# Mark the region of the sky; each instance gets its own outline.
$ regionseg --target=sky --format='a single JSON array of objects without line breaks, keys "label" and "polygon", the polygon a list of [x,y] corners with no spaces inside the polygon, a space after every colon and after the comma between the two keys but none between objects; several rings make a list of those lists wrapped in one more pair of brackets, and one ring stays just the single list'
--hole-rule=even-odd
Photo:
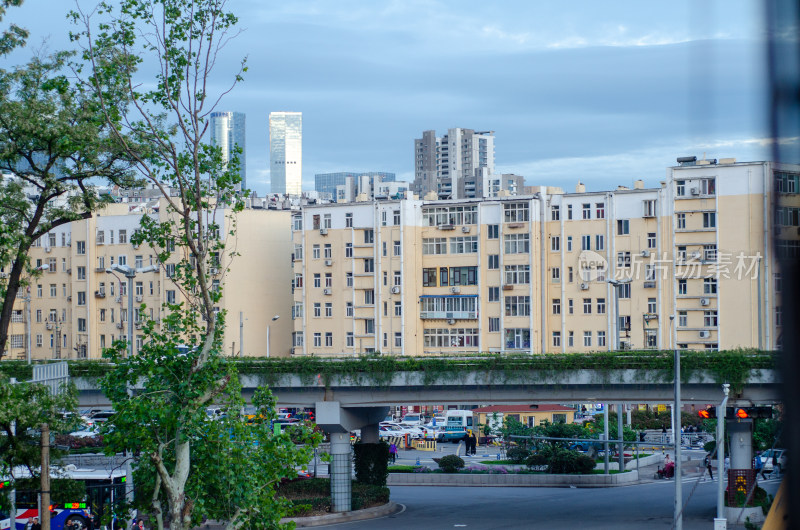
[{"label": "sky", "polygon": [[[646,2],[423,1],[419,0],[378,1],[296,1],[230,0],[229,7],[239,17],[241,33],[226,46],[213,89],[222,91],[241,57],[247,56],[248,69],[244,82],[223,98],[219,108],[247,114],[247,185],[260,195],[269,192],[268,114],[273,111],[303,112],[303,188],[313,190],[315,173],[346,171],[390,171],[400,180],[413,180],[413,140],[431,128],[441,135],[454,126],[495,132],[496,172],[523,174],[528,185],[561,186],[570,192],[580,180],[590,190],[610,189],[643,178],[647,186],[657,186],[678,156],[764,160],[769,158],[766,100],[766,60],[762,3],[741,0]],[[44,40],[51,49],[68,48],[66,12],[75,5],[71,0],[27,0],[21,8],[9,10],[4,25],[12,21],[32,31],[28,49],[17,51],[3,62],[21,62]],[[80,0],[81,7],[91,8],[95,2]]]}]

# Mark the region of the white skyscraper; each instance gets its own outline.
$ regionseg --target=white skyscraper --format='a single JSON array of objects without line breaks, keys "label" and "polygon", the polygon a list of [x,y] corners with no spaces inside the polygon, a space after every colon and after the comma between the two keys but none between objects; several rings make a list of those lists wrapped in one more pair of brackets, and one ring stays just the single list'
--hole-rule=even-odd
[{"label": "white skyscraper", "polygon": [[245,114],[238,112],[223,111],[221,112],[212,112],[210,119],[210,124],[211,144],[220,147],[224,161],[229,161],[233,152],[234,146],[238,146],[241,150],[241,154],[239,154],[239,162],[241,179],[241,183],[237,186],[236,190],[246,189],[246,159],[245,130]]},{"label": "white skyscraper", "polygon": [[270,128],[270,170],[271,192],[283,194],[300,195],[302,190],[302,112],[273,112],[269,114]]}]

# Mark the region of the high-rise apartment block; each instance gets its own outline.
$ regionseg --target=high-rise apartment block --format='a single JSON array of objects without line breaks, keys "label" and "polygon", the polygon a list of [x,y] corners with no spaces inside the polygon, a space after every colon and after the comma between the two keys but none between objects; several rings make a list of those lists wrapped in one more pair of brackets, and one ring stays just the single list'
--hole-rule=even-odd
[{"label": "high-rise apartment block", "polygon": [[[538,353],[628,349],[724,349],[742,347],[778,348],[781,344],[781,279],[774,253],[798,255],[800,167],[763,162],[709,161],[687,158],[668,170],[661,187],[646,190],[640,180],[633,188],[589,193],[580,184],[574,194],[540,186],[533,195],[482,199],[377,201],[307,206],[294,215],[294,322],[293,353],[317,355],[379,351],[391,355],[444,354],[485,351]],[[777,192],[778,216],[770,215],[770,206]],[[773,248],[772,234],[779,234],[777,248]]]},{"label": "high-rise apartment block", "polygon": [[433,192],[438,199],[480,198],[488,196],[489,186],[488,179],[494,172],[495,157],[493,131],[477,132],[471,129],[451,128],[446,135],[438,138],[433,130],[424,131],[422,138],[414,140],[414,165],[415,169],[414,192],[422,198],[426,198]]},{"label": "high-rise apartment block", "polygon": [[234,154],[234,150],[237,146],[241,151],[238,155],[239,171],[241,178],[240,184],[236,188],[238,192],[246,188],[246,163],[245,114],[238,112],[222,111],[212,112],[210,119],[210,136],[212,145],[218,146],[222,152],[223,161],[229,162]]},{"label": "high-rise apartment block", "polygon": [[302,112],[273,112],[269,114],[270,137],[270,171],[271,193],[294,195],[300,195],[302,190]]},{"label": "high-rise apartment block", "polygon": [[[54,229],[35,242],[30,254],[33,266],[47,265],[46,270],[30,280],[29,293],[22,289],[12,317],[6,359],[25,358],[27,337],[31,340],[31,358],[36,359],[68,359],[99,358],[103,349],[126,337],[128,319],[133,318],[135,324],[134,351],[138,351],[145,339],[141,330],[145,319],[154,320],[159,327],[165,311],[162,305],[182,300],[181,290],[172,281],[180,250],[156,272],[142,272],[134,278],[133,291],[129,293],[126,278],[108,270],[116,264],[140,269],[156,264],[156,252],[146,245],[134,246],[130,240],[145,215],[166,220],[167,204],[163,199],[140,203],[133,201],[109,205],[89,219],[72,222]],[[240,254],[229,262],[221,256],[219,268],[209,270],[216,282],[224,282],[223,297],[217,306],[227,312],[223,342],[226,354],[235,355],[288,355],[292,323],[286,311],[291,307],[291,268],[287,265],[291,251],[291,212],[247,209],[237,214],[236,236],[227,243]],[[227,238],[231,210],[219,209],[222,238]],[[134,297],[134,315],[127,315],[128,297]],[[272,322],[274,314],[285,318]]]},{"label": "high-rise apartment block", "polygon": [[325,193],[329,193],[334,197],[336,196],[337,186],[345,185],[348,178],[357,179],[367,176],[372,184],[376,179],[380,182],[394,182],[396,177],[395,173],[370,171],[366,172],[335,172],[331,173],[315,174],[315,191]]}]

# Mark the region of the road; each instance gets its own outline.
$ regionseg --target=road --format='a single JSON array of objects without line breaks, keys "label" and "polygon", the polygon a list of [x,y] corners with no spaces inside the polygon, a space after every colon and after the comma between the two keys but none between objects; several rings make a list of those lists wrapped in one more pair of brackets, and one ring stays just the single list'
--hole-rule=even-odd
[{"label": "road", "polygon": [[[405,511],[382,519],[328,526],[340,529],[439,529],[462,528],[510,530],[515,529],[563,529],[578,530],[601,529],[629,529],[672,528],[674,482],[664,480],[624,487],[585,489],[559,488],[415,487],[391,487],[391,499],[405,506]],[[712,527],[715,510],[717,483],[708,481],[699,483],[693,491],[697,478],[684,479],[685,503],[684,528],[707,530]],[[760,484],[773,495],[779,484],[778,480],[768,480]]]}]

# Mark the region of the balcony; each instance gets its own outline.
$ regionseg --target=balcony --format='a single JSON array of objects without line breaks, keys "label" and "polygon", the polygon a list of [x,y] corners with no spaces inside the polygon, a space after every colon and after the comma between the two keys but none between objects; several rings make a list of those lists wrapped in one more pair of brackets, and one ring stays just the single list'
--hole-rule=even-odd
[{"label": "balcony", "polygon": [[421,311],[420,318],[424,320],[431,320],[435,319],[448,320],[475,320],[479,317],[477,311]]}]

